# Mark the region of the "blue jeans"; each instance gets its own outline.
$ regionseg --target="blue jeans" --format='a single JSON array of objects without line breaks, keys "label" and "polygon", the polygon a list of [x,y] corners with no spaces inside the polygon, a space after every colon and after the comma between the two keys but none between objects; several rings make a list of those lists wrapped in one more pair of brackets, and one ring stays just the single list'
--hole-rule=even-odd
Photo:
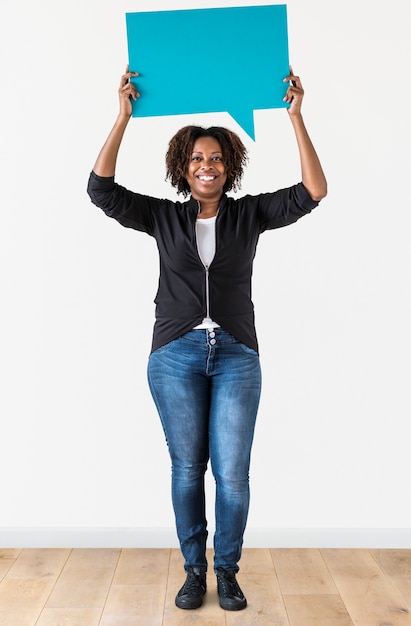
[{"label": "blue jeans", "polygon": [[261,372],[258,354],[220,327],[213,330],[193,330],[153,352],[149,357],[148,372],[149,386],[162,423],[172,463],[172,498],[180,547],[185,559],[185,566],[207,567],[206,552],[207,529],[204,478],[209,458],[216,485],[214,556],[214,567],[238,572],[249,505],[249,470],[251,449],[261,389]]}]

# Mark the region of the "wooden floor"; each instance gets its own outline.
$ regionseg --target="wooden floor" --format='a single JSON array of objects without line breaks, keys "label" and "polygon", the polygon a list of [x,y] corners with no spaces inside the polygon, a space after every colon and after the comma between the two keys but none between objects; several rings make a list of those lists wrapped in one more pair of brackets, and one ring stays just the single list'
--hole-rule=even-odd
[{"label": "wooden floor", "polygon": [[248,600],[248,608],[239,612],[226,612],[219,607],[212,565],[212,552],[209,553],[208,591],[203,606],[195,611],[179,610],[174,603],[174,596],[185,579],[180,552],[174,549],[0,549],[0,626],[289,626],[411,626],[411,550],[323,549],[244,549],[238,579]]}]

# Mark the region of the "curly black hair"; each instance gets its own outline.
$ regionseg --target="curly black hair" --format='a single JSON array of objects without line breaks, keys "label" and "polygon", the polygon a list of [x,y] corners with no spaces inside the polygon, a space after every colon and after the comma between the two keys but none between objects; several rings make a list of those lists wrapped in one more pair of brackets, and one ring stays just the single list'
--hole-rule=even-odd
[{"label": "curly black hair", "polygon": [[194,144],[199,137],[211,137],[217,140],[221,146],[227,179],[222,192],[237,191],[240,187],[241,181],[248,158],[247,149],[235,133],[223,127],[212,127],[206,128],[198,126],[187,126],[180,129],[170,140],[168,150],[166,154],[166,180],[170,180],[172,186],[185,197],[191,192],[186,177],[191,158]]}]

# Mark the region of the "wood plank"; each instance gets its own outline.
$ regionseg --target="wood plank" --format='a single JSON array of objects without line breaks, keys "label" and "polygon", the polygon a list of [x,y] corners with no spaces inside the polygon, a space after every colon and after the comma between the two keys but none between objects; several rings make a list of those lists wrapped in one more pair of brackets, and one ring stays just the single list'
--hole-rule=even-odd
[{"label": "wood plank", "polygon": [[272,556],[269,548],[264,549],[260,548],[255,549],[251,548],[245,548],[242,553],[242,557],[239,563],[240,569],[239,576],[246,574],[262,574],[266,573],[270,574],[274,574],[274,569]]},{"label": "wood plank", "polygon": [[323,594],[327,595],[338,594],[338,591],[330,574],[319,550],[315,549],[271,549],[271,553],[278,578],[281,591],[285,595],[308,595]]},{"label": "wood plank", "polygon": [[0,581],[1,581],[14,563],[22,551],[22,549],[0,549]]},{"label": "wood plank", "polygon": [[0,626],[33,626],[37,620],[54,584],[54,580],[50,578],[44,579],[10,579],[7,577],[0,583]]},{"label": "wood plank", "polygon": [[70,549],[25,549],[21,551],[19,556],[14,563],[7,574],[7,578],[20,579],[42,579],[49,578],[56,579],[64,566],[70,554]]},{"label": "wood plank", "polygon": [[73,549],[71,554],[47,603],[46,608],[103,609],[113,577],[120,553],[120,549]]},{"label": "wood plank", "polygon": [[170,563],[164,610],[163,626],[190,626],[197,624],[204,626],[226,626],[225,613],[219,605],[217,591],[216,578],[213,572],[213,554],[211,550],[207,550],[207,557],[209,564],[209,570],[207,576],[207,592],[204,597],[203,605],[199,609],[193,610],[182,610],[175,606],[175,597],[185,580],[184,561],[178,548],[171,550]]},{"label": "wood plank", "polygon": [[122,549],[113,580],[113,585],[162,584],[166,586],[169,567],[171,549]]},{"label": "wood plank", "polygon": [[164,606],[165,588],[158,585],[142,585],[117,585],[111,587],[108,599],[99,626],[162,626]]},{"label": "wood plank", "polygon": [[36,626],[99,626],[100,618],[102,613],[101,609],[45,609],[36,623]]},{"label": "wood plank", "polygon": [[10,568],[0,584],[0,624],[9,626],[13,624],[20,626],[33,626],[39,616],[44,605],[52,590],[70,551],[62,549],[54,550],[47,550],[27,549],[21,551],[18,557]]},{"label": "wood plank", "polygon": [[0,560],[4,560],[2,559],[8,560],[10,559],[14,560],[18,558],[18,557],[21,553],[23,549],[21,548],[0,548]]},{"label": "wood plank", "polygon": [[[290,623],[290,626],[319,626],[323,625],[330,626],[353,626],[353,623],[340,596],[335,594],[329,595],[312,594],[314,595],[288,595],[284,598]],[[357,626],[363,626],[361,621]]]},{"label": "wood plank", "polygon": [[411,626],[411,616],[401,595],[381,569],[369,550],[361,549],[322,549],[321,551],[343,601],[354,623],[360,626],[374,626],[378,625],[393,626]]},{"label": "wood plank", "polygon": [[121,551],[113,581],[101,621],[101,626],[134,624],[133,625],[155,626],[163,624],[163,615],[170,557],[170,549],[125,549]]},{"label": "wood plank", "polygon": [[377,562],[394,585],[399,591],[403,597],[409,611],[411,611],[411,549],[378,549],[371,551]]}]

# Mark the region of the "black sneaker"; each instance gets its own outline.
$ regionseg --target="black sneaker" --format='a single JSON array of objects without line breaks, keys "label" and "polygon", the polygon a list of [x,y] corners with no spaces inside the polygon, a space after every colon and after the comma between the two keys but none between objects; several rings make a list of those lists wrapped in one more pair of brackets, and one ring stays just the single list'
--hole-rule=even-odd
[{"label": "black sneaker", "polygon": [[247,601],[236,579],[235,572],[218,569],[217,572],[217,585],[220,602],[220,606],[224,609],[230,611],[241,610],[247,607]]},{"label": "black sneaker", "polygon": [[198,608],[202,605],[203,597],[206,591],[206,569],[199,567],[187,567],[187,577],[185,583],[179,591],[175,599],[176,606],[182,609],[194,609]]}]

